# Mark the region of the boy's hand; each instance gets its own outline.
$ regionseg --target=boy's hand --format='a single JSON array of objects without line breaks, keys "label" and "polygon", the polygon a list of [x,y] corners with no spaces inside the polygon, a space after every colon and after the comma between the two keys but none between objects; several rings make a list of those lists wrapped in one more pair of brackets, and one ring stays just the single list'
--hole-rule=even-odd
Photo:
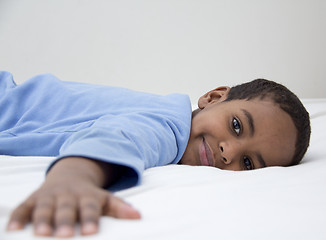
[{"label": "boy's hand", "polygon": [[[17,230],[21,229],[29,222],[33,222],[35,235],[42,236],[71,237],[74,235],[75,223],[79,221],[81,225],[81,235],[95,234],[98,230],[98,224],[100,216],[111,216],[116,218],[129,219],[140,219],[139,212],[126,203],[109,192],[100,188],[107,180],[103,174],[102,168],[95,162],[89,159],[73,158],[68,158],[58,162],[51,170],[46,180],[43,185],[14,210],[10,218],[7,229],[10,230]],[[77,160],[78,160],[79,167],[75,166]],[[75,169],[69,167],[74,165]]]}]

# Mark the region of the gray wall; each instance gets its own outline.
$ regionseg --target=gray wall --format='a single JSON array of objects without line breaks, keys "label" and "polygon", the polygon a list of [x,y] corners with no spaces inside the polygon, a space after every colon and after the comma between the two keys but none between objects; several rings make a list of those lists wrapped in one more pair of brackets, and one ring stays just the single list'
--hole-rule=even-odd
[{"label": "gray wall", "polygon": [[36,74],[47,72],[53,73],[64,80],[97,83],[127,87],[138,90],[147,91],[163,94],[174,92],[188,93],[194,103],[201,94],[220,85],[232,85],[260,77],[271,79],[282,83],[294,91],[300,98],[309,98],[326,97],[326,1],[321,0],[179,0],[29,0],[0,0],[0,68],[14,73],[17,82],[21,82]]}]

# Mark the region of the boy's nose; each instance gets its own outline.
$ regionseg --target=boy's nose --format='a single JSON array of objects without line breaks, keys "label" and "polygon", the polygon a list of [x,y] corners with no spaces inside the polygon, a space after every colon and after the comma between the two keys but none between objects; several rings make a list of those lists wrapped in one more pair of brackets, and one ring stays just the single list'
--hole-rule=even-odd
[{"label": "boy's nose", "polygon": [[227,164],[231,163],[229,161],[225,156],[224,152],[224,148],[221,144],[220,146],[221,156],[222,161],[226,164]]},{"label": "boy's nose", "polygon": [[227,164],[227,165],[232,163],[232,161],[236,158],[237,152],[234,146],[230,146],[232,145],[225,143],[227,142],[221,142],[219,146],[219,147],[221,154],[221,158],[224,163]]}]

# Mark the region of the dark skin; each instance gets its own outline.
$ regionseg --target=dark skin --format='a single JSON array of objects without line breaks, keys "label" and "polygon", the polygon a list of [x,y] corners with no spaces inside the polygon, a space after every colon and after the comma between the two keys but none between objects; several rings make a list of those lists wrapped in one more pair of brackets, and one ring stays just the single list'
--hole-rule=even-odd
[{"label": "dark skin", "polygon": [[31,221],[34,226],[34,235],[41,236],[70,237],[74,236],[75,226],[76,221],[81,223],[81,235],[90,235],[98,232],[98,223],[100,216],[109,216],[122,219],[140,219],[140,213],[122,200],[103,188],[105,186],[111,185],[119,176],[121,169],[117,166],[92,160],[91,159],[76,157],[64,158],[52,167],[41,187],[36,191],[26,200],[14,210],[10,218],[7,228],[9,230],[18,230],[23,229],[26,224]]}]

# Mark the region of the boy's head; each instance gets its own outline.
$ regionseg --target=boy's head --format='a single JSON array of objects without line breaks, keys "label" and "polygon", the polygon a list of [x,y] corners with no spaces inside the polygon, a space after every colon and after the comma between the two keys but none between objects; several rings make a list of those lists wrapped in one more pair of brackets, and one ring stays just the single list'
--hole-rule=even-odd
[{"label": "boy's head", "polygon": [[191,131],[187,148],[180,162],[181,164],[196,165],[208,165],[217,167],[222,169],[239,170],[258,168],[268,166],[287,166],[299,163],[308,148],[310,136],[310,126],[309,115],[300,101],[294,94],[285,87],[277,83],[262,78],[230,88],[226,87],[219,87],[203,95],[198,102],[199,109],[193,112]]}]

